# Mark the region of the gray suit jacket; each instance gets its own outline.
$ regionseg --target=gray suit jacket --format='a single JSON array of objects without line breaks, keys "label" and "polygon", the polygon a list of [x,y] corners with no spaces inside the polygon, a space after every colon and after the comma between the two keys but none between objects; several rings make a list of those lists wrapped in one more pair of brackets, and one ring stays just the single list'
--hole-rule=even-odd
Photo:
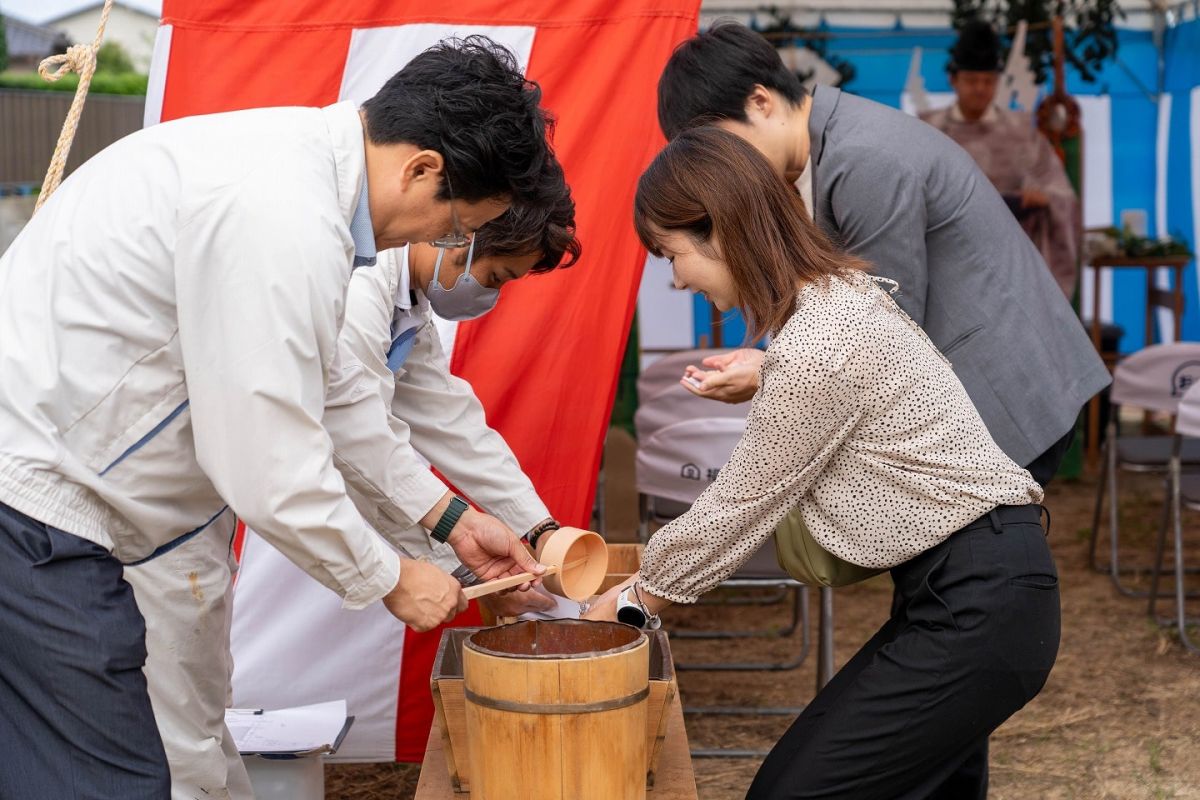
[{"label": "gray suit jacket", "polygon": [[824,86],[814,92],[809,124],[816,222],[835,240],[874,265],[875,273],[898,282],[897,302],[924,330],[950,361],[996,442],[1017,464],[1028,465],[1071,429],[1083,404],[1111,381],[1109,374],[1043,260],[997,192],[965,151],[934,127],[895,109]]}]

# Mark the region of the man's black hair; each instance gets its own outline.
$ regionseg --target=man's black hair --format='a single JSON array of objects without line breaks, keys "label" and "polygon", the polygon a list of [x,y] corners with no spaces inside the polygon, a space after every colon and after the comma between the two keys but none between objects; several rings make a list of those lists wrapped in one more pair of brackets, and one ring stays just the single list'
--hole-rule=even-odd
[{"label": "man's black hair", "polygon": [[572,266],[581,255],[581,244],[576,237],[575,220],[575,207],[570,188],[565,182],[561,168],[556,165],[546,174],[549,185],[545,191],[553,198],[543,205],[514,205],[498,218],[481,227],[475,235],[474,259],[492,256],[522,256],[537,255],[538,259],[530,270],[536,274]]},{"label": "man's black hair", "polygon": [[364,103],[367,136],[373,144],[407,143],[442,153],[450,186],[442,183],[437,197],[442,200],[452,197],[474,202],[495,197],[508,197],[512,202],[535,203],[546,202],[545,168],[554,158],[546,137],[553,122],[540,107],[541,87],[524,78],[512,53],[485,36],[471,36],[461,39],[446,39],[418,55],[383,85],[376,95]]},{"label": "man's black hair", "polygon": [[660,128],[669,140],[685,129],[704,122],[723,119],[746,122],[745,102],[756,84],[776,91],[792,104],[797,104],[808,94],[797,76],[785,67],[777,51],[763,36],[738,23],[721,22],[681,44],[670,57],[658,83],[658,113]]}]

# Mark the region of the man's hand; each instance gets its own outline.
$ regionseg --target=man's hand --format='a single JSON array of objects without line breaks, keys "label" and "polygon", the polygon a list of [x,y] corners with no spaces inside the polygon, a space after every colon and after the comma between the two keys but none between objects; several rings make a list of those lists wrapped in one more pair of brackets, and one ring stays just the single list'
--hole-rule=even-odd
[{"label": "man's hand", "polygon": [[1048,196],[1039,190],[1034,188],[1025,188],[1021,194],[1021,208],[1044,208],[1049,206],[1050,201]]},{"label": "man's hand", "polygon": [[[749,401],[759,388],[759,376],[764,356],[762,350],[743,348],[721,355],[708,357],[701,363],[707,370],[690,365],[685,369],[685,378],[680,381],[686,389],[699,396],[733,404]],[[692,378],[701,382],[699,388],[686,379]]]},{"label": "man's hand", "polygon": [[489,595],[478,598],[479,602],[498,617],[515,617],[522,614],[538,612],[543,613],[553,610],[557,605],[553,598],[535,589],[524,591],[517,590]]},{"label": "man's hand", "polygon": [[449,621],[467,608],[467,601],[457,581],[449,575],[433,565],[413,559],[401,559],[400,577],[394,589],[383,597],[382,601],[388,611],[415,631],[422,632],[430,630]]},{"label": "man's hand", "polygon": [[[469,508],[462,516],[451,532],[448,542],[461,562],[483,581],[528,572],[540,575],[545,571],[545,567],[538,563],[511,530],[496,518]],[[538,581],[520,585],[517,590],[526,590]]]}]

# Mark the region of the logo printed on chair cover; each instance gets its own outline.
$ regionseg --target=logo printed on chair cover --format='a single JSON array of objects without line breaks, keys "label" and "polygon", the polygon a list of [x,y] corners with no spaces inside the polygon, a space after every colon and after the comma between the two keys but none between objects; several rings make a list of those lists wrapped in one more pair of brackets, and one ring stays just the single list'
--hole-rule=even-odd
[{"label": "logo printed on chair cover", "polygon": [[1200,381],[1200,361],[1193,360],[1182,364],[1173,371],[1171,382],[1171,397],[1180,397],[1194,384]]},{"label": "logo printed on chair cover", "polygon": [[701,481],[701,470],[695,463],[687,463],[682,466],[680,473],[681,478],[698,481]]}]

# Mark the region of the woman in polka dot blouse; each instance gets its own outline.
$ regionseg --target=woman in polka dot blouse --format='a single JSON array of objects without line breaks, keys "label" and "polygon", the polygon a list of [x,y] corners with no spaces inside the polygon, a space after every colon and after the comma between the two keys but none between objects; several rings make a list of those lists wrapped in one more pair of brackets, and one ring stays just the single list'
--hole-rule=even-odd
[{"label": "woman in polka dot blouse", "polygon": [[[891,618],[814,699],[767,757],[749,791],[748,798],[974,798],[987,796],[987,736],[1040,691],[1055,660],[1060,635],[1057,576],[1041,524],[1042,488],[996,446],[948,362],[897,305],[860,259],[836,249],[809,219],[799,199],[754,148],[733,134],[709,126],[683,133],[667,145],[639,180],[634,221],[647,249],[672,261],[675,286],[702,293],[720,309],[741,308],[755,337],[772,333],[743,438],[717,478],[688,511],[652,536],[629,594],[653,615],[672,603],[691,603],[735,572],[769,538],[788,510],[798,506],[814,538],[826,550],[852,563],[891,570],[898,596]],[[587,616],[614,619],[620,586],[601,598]]]}]

